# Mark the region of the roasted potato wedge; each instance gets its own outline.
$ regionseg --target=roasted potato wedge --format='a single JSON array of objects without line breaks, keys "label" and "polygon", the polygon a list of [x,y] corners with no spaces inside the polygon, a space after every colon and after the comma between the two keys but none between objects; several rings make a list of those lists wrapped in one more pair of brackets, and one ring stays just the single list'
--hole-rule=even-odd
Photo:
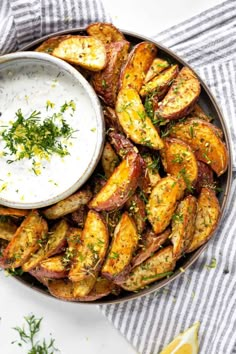
[{"label": "roasted potato wedge", "polygon": [[198,199],[197,214],[196,219],[195,230],[192,241],[190,245],[186,251],[188,253],[193,251],[198,248],[203,244],[207,242],[212,235],[215,230],[217,226],[220,215],[220,207],[219,202],[213,190],[209,188],[204,187],[201,191],[200,195]]},{"label": "roasted potato wedge", "polygon": [[74,36],[71,35],[70,37],[62,40],[58,44],[52,51],[52,55],[69,62],[80,66],[91,71],[97,71],[102,70],[106,66],[107,62],[107,58],[106,49],[103,43],[99,40],[93,37],[85,36],[74,35]]},{"label": "roasted potato wedge", "polygon": [[0,220],[0,239],[5,239],[3,240],[11,241],[17,229],[17,227],[11,220],[3,221],[5,220]]},{"label": "roasted potato wedge", "polygon": [[163,233],[159,234],[155,234],[152,230],[148,230],[142,239],[142,243],[141,247],[133,258],[132,261],[132,268],[133,268],[144,262],[147,259],[153,255],[165,242],[169,237],[171,232],[171,231],[168,227]]},{"label": "roasted potato wedge", "polygon": [[122,134],[111,131],[108,135],[110,139],[112,145],[115,149],[117,154],[123,159],[124,159],[129,152],[133,152],[138,153],[138,150],[131,141]]},{"label": "roasted potato wedge", "polygon": [[146,207],[144,202],[136,192],[126,203],[126,207],[131,216],[132,216],[137,228],[138,233],[141,235],[145,228],[146,224]]},{"label": "roasted potato wedge", "polygon": [[65,220],[61,220],[58,224],[54,226],[54,227],[48,235],[43,241],[40,246],[40,247],[37,252],[33,253],[29,259],[22,265],[22,269],[26,272],[30,270],[35,268],[41,261],[61,251],[66,245],[66,238],[69,227],[66,221]]},{"label": "roasted potato wedge", "polygon": [[102,275],[108,279],[112,280],[116,283],[122,282],[130,271],[132,258],[133,254],[137,247],[138,243],[138,234],[137,229],[133,220],[126,211],[122,216],[120,221],[116,227],[113,238],[111,246],[104,264],[101,271]]},{"label": "roasted potato wedge", "polygon": [[47,287],[48,286],[49,278],[43,277],[39,275],[38,275],[36,270],[32,270],[28,273],[32,276],[40,283]]},{"label": "roasted potato wedge", "polygon": [[23,217],[27,216],[30,212],[32,210],[28,210],[24,209],[25,210],[19,209],[11,208],[0,206],[0,215],[3,216],[8,216],[19,217]]},{"label": "roasted potato wedge", "polygon": [[156,55],[157,51],[157,47],[153,43],[147,42],[142,42],[137,44],[129,54],[127,61],[122,70],[120,76],[120,88],[132,88],[138,91],[138,93],[141,88],[143,83],[146,76],[147,72],[151,65]]},{"label": "roasted potato wedge", "polygon": [[120,162],[119,158],[113,149],[110,143],[108,142],[106,142],[106,143],[103,150],[102,157],[101,162],[102,160],[102,165],[106,178],[109,178],[112,174],[117,166],[118,166]]},{"label": "roasted potato wedge", "polygon": [[176,263],[175,259],[173,255],[173,246],[167,246],[159,251],[149,258],[144,262],[134,268],[129,275],[125,282],[121,284],[122,288],[128,291],[135,291],[139,290],[143,288],[147,285],[160,279],[171,275]]},{"label": "roasted potato wedge", "polygon": [[48,219],[57,219],[73,212],[80,208],[82,205],[86,205],[92,197],[92,195],[91,191],[87,188],[81,190],[61,201],[43,210],[43,212],[44,216]]},{"label": "roasted potato wedge", "polygon": [[84,229],[83,229],[81,237],[81,243],[78,247],[75,256],[72,261],[71,268],[68,276],[71,281],[76,282],[85,279],[91,275],[95,276],[100,269],[104,260],[108,246],[109,238],[107,227],[103,219],[96,211],[90,210],[87,216]]},{"label": "roasted potato wedge", "polygon": [[118,286],[111,281],[103,277],[99,277],[96,282],[93,288],[90,293],[86,296],[82,297],[80,297],[80,301],[94,301],[106,296],[110,294],[111,293],[117,296],[120,290]]},{"label": "roasted potato wedge", "polygon": [[74,283],[68,279],[66,278],[64,279],[59,279],[49,280],[47,286],[50,294],[57,298],[58,298],[65,301],[78,301],[79,299],[75,297],[73,293],[74,289]]},{"label": "roasted potato wedge", "polygon": [[198,79],[192,71],[192,70],[187,67],[183,67],[166,95],[163,100],[159,103],[158,108],[155,113],[159,118],[166,120],[179,119],[186,116],[191,111],[199,96],[201,91],[200,87],[200,83]]},{"label": "roasted potato wedge", "polygon": [[3,255],[5,266],[8,268],[16,268],[21,266],[39,249],[40,245],[40,240],[43,240],[47,234],[48,228],[46,221],[42,218],[36,210],[31,211],[18,228],[13,237],[4,251]]},{"label": "roasted potato wedge", "polygon": [[222,175],[226,171],[228,164],[228,153],[225,145],[218,136],[215,132],[214,126],[210,123],[196,118],[190,118],[183,122],[180,122],[173,126],[170,132],[170,136],[177,138],[183,141],[189,145],[193,150],[197,159],[202,161],[209,165],[218,176]]},{"label": "roasted potato wedge", "polygon": [[34,274],[40,277],[43,277],[53,279],[59,279],[67,277],[69,271],[63,260],[64,260],[64,254],[60,254],[46,259],[40,262],[34,270]]},{"label": "roasted potato wedge", "polygon": [[98,23],[93,23],[89,25],[86,29],[86,30],[89,35],[94,37],[98,39],[104,43],[104,44],[108,44],[114,42],[125,40],[125,38],[123,34],[114,26],[110,23],[104,23],[96,22]]},{"label": "roasted potato wedge", "polygon": [[179,72],[179,69],[177,64],[168,68],[157,76],[156,76],[151,80],[143,85],[139,93],[141,97],[145,97],[147,95],[155,95],[157,96],[159,100],[163,98],[168,90],[170,86],[173,81],[177,76]]},{"label": "roasted potato wedge", "polygon": [[213,190],[216,186],[214,180],[213,171],[210,166],[201,161],[197,161],[198,167],[198,177],[195,186],[195,190],[197,194],[200,194],[202,188],[204,187],[213,188]]},{"label": "roasted potato wedge", "polygon": [[195,230],[195,225],[197,209],[197,200],[194,196],[190,195],[184,199],[180,202],[175,212],[172,216],[172,222],[171,224],[172,228],[172,232],[170,238],[173,244],[173,254],[176,259],[179,259],[190,245],[192,241]]},{"label": "roasted potato wedge", "polygon": [[168,68],[170,64],[169,64],[167,60],[160,58],[159,59],[158,57],[154,59],[148,71],[144,80],[144,83],[146,83],[151,80],[156,76],[158,75],[167,68]]},{"label": "roasted potato wedge", "polygon": [[126,157],[115,170],[104,186],[97,195],[93,198],[89,204],[89,208],[99,211],[105,210],[110,211],[118,208],[125,204],[125,203],[129,198],[135,191],[137,187],[140,174],[141,174],[141,167],[140,156],[135,153],[129,153]]},{"label": "roasted potato wedge", "polygon": [[167,173],[172,175],[176,177],[179,181],[181,186],[182,192],[186,189],[191,192],[198,176],[198,167],[196,158],[190,146],[179,139],[171,138],[163,138],[164,144],[164,148],[160,151],[163,165]]},{"label": "roasted potato wedge", "polygon": [[84,279],[77,282],[74,282],[73,291],[73,295],[75,298],[87,296],[92,290],[94,287],[97,280],[97,274],[93,274],[91,275],[90,275]]},{"label": "roasted potato wedge", "polygon": [[58,46],[60,42],[71,37],[71,35],[60,35],[62,36],[57,36],[50,38],[43,42],[40,46],[35,49],[35,51],[40,52],[49,53],[47,54],[52,54],[53,50]]},{"label": "roasted potato wedge", "polygon": [[108,106],[115,107],[115,104],[118,91],[118,86],[121,68],[124,62],[127,58],[130,43],[126,41],[121,41],[119,42],[115,42],[110,44],[106,46],[107,48],[107,64],[105,68],[101,71],[94,73],[91,82],[96,92]]},{"label": "roasted potato wedge", "polygon": [[142,157],[144,160],[146,164],[146,169],[145,174],[148,176],[149,182],[151,189],[154,187],[161,178],[159,172],[159,158],[155,158],[154,154],[153,153],[151,157],[151,154],[146,154],[142,155]]},{"label": "roasted potato wedge", "polygon": [[72,213],[71,213],[70,217],[72,221],[76,226],[76,227],[83,228],[86,218],[87,214],[87,210],[86,205],[82,205],[81,207]]},{"label": "roasted potato wedge", "polygon": [[204,120],[208,122],[211,122],[212,118],[213,117],[208,116],[199,105],[200,104],[195,104],[193,108],[193,109],[188,116],[188,117],[192,118],[190,117],[198,118]]},{"label": "roasted potato wedge", "polygon": [[123,130],[119,122],[118,118],[114,109],[108,106],[104,106],[103,104],[103,112],[105,120],[106,126],[106,128],[112,131],[120,132],[123,133]]},{"label": "roasted potato wedge", "polygon": [[119,93],[117,98],[116,107],[116,112],[120,123],[124,131],[129,138],[136,143],[146,146],[150,147],[156,150],[163,148],[163,144],[162,140],[159,135],[157,130],[154,126],[151,120],[147,115],[145,111],[144,107],[138,93],[135,89],[131,88],[123,88]]},{"label": "roasted potato wedge", "polygon": [[175,177],[167,176],[169,177],[162,178],[156,185],[153,189],[150,196],[146,207],[147,211],[147,217],[152,226],[155,233],[158,234],[164,231],[170,222],[177,205],[177,201],[179,194],[179,185],[177,180]]}]

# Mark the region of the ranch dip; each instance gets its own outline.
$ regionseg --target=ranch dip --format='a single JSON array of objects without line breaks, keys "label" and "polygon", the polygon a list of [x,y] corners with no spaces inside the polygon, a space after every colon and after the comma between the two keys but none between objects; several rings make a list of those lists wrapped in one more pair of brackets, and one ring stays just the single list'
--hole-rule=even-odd
[{"label": "ranch dip", "polygon": [[[9,205],[22,205],[23,208],[35,203],[39,206],[45,205],[45,201],[51,201],[46,204],[57,201],[59,195],[68,190],[85,174],[94,157],[95,152],[97,148],[98,134],[96,113],[93,104],[84,87],[74,77],[70,72],[59,67],[50,62],[39,59],[14,60],[0,64],[0,161],[1,165],[0,172],[0,204]],[[39,130],[36,130],[35,141],[38,140],[36,136],[44,138],[41,127],[45,127],[45,119],[49,119],[55,129],[62,129],[62,121],[69,130],[67,136],[62,135],[55,139],[54,147],[61,147],[61,149],[54,148],[48,153],[33,145],[33,152],[31,158],[27,152],[27,143],[17,144],[17,152],[13,153],[9,147],[14,139],[22,138],[27,139],[26,127],[23,133],[17,127],[13,134],[14,126],[19,116],[24,119],[24,124],[28,124],[27,118],[33,119],[36,115],[34,126]],[[48,130],[48,138],[51,139],[52,135]]]}]

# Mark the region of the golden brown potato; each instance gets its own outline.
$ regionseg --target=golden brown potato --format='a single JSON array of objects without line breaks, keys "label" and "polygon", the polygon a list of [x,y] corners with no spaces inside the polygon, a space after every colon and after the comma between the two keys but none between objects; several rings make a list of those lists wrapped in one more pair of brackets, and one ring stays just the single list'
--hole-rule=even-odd
[{"label": "golden brown potato", "polygon": [[40,277],[50,278],[51,279],[59,279],[67,277],[69,271],[63,260],[64,260],[64,254],[60,254],[43,260],[37,266],[34,270],[34,274]]},{"label": "golden brown potato", "polygon": [[151,80],[156,76],[169,67],[169,64],[167,60],[160,58],[159,59],[158,57],[154,59],[146,75],[144,82],[146,83]]},{"label": "golden brown potato", "polygon": [[86,30],[89,35],[94,37],[100,40],[105,44],[108,44],[114,42],[125,40],[125,38],[123,34],[114,26],[110,23],[102,23],[99,22],[95,23],[89,24]]},{"label": "golden brown potato", "polygon": [[216,185],[214,181],[213,171],[210,166],[201,161],[197,161],[198,167],[198,177],[195,186],[195,190],[197,194],[200,194],[202,188],[205,187],[213,188],[214,189]]},{"label": "golden brown potato", "polygon": [[44,239],[48,231],[48,227],[46,222],[39,214],[36,210],[31,211],[18,228],[12,239],[9,243],[3,254],[5,266],[8,268],[16,268],[21,266],[39,249],[40,245],[40,241]]},{"label": "golden brown potato", "polygon": [[101,267],[107,251],[108,246],[109,238],[107,227],[101,216],[95,211],[90,210],[87,216],[84,228],[81,235],[81,243],[78,247],[75,256],[72,261],[71,268],[68,276],[71,281],[76,282],[84,279],[91,275],[95,276]]},{"label": "golden brown potato", "polygon": [[140,91],[140,95],[141,97],[145,97],[147,95],[155,95],[157,96],[159,100],[163,98],[166,93],[169,89],[170,86],[173,81],[177,76],[179,72],[179,70],[178,65],[173,65],[162,72],[147,83],[143,85]]},{"label": "golden brown potato", "polygon": [[11,220],[3,221],[5,220],[0,220],[0,239],[5,239],[3,240],[11,241],[17,229],[17,227]]},{"label": "golden brown potato", "polygon": [[198,248],[203,244],[207,242],[212,235],[217,226],[220,215],[220,207],[219,202],[213,190],[205,187],[201,189],[201,193],[198,199],[197,215],[196,218],[195,230],[192,241],[186,252],[191,252]]},{"label": "golden brown potato", "polygon": [[103,169],[105,174],[106,178],[109,178],[112,174],[117,166],[118,166],[120,161],[119,158],[113,149],[110,143],[108,142],[107,141],[104,147],[101,160]]},{"label": "golden brown potato", "polygon": [[148,219],[152,226],[155,233],[158,234],[164,231],[169,224],[176,207],[179,194],[179,185],[177,180],[175,177],[167,176],[169,177],[162,178],[156,185],[153,189],[149,198],[147,206],[146,205],[147,211],[147,215]]},{"label": "golden brown potato", "polygon": [[158,108],[155,113],[158,117],[165,120],[178,119],[186,116],[190,112],[198,98],[200,94],[200,83],[198,79],[192,71],[187,67],[183,67],[166,95],[163,100],[159,103]]},{"label": "golden brown potato", "polygon": [[195,230],[195,224],[197,209],[197,201],[195,197],[190,195],[184,199],[180,202],[175,212],[172,217],[172,232],[170,236],[171,240],[173,244],[173,254],[176,259],[179,259],[190,245],[192,241]]},{"label": "golden brown potato", "polygon": [[121,68],[124,62],[127,58],[130,43],[126,41],[121,41],[119,42],[114,42],[106,46],[107,48],[107,64],[105,68],[101,71],[94,73],[91,82],[96,92],[108,106],[114,107],[115,105],[117,95],[118,91],[118,86]]},{"label": "golden brown potato", "polygon": [[171,232],[171,231],[168,227],[163,233],[159,234],[155,234],[152,230],[148,230],[142,239],[142,243],[141,247],[133,258],[132,261],[132,268],[133,268],[142,263],[148,258],[152,256],[164,243],[169,237]]},{"label": "golden brown potato", "polygon": [[144,107],[138,93],[135,89],[131,88],[124,88],[120,90],[117,99],[116,108],[116,112],[120,123],[127,136],[133,141],[138,144],[150,147],[156,150],[163,148],[163,143],[159,135],[157,130],[154,126],[151,120],[147,115],[145,111]]},{"label": "golden brown potato", "polygon": [[40,52],[49,53],[47,54],[52,54],[53,50],[58,46],[61,41],[67,39],[71,37],[71,35],[60,35],[62,36],[57,36],[50,38],[43,42],[40,46],[35,49],[35,51]]},{"label": "golden brown potato", "polygon": [[213,118],[207,115],[199,105],[200,104],[195,104],[193,108],[193,109],[188,116],[188,117],[192,117],[197,118],[204,120],[208,122],[211,122]]},{"label": "golden brown potato", "polygon": [[3,216],[7,216],[20,217],[24,217],[28,215],[29,214],[31,210],[10,208],[6,207],[0,206],[0,215]]},{"label": "golden brown potato", "polygon": [[116,228],[114,234],[111,246],[101,272],[103,276],[110,280],[112,280],[117,284],[123,281],[130,270],[131,266],[130,264],[132,259],[133,254],[138,244],[138,234],[137,229],[133,220],[126,211],[122,215],[121,219]]},{"label": "golden brown potato", "polygon": [[65,301],[78,301],[78,300],[74,295],[73,293],[74,289],[74,283],[68,279],[66,278],[64,279],[59,279],[49,280],[47,285],[49,293],[55,297]]},{"label": "golden brown potato", "polygon": [[143,83],[146,76],[147,72],[151,65],[156,55],[157,51],[157,47],[153,43],[147,42],[141,42],[136,45],[130,53],[128,59],[121,72],[120,79],[120,88],[132,88],[138,91],[138,93],[141,88]]},{"label": "golden brown potato", "polygon": [[81,190],[61,201],[43,210],[43,213],[47,219],[57,219],[68,214],[73,212],[80,208],[83,205],[87,204],[91,198],[92,197],[92,193],[91,192],[88,188],[85,188]]},{"label": "golden brown potato", "polygon": [[112,145],[116,151],[117,155],[118,154],[123,160],[129,152],[133,152],[137,153],[139,152],[138,150],[130,140],[122,134],[112,131],[108,133],[108,135]]},{"label": "golden brown potato", "polygon": [[198,167],[196,158],[190,146],[183,142],[182,140],[173,138],[163,138],[164,144],[164,148],[160,151],[163,165],[167,173],[172,175],[176,177],[179,181],[181,186],[181,196],[185,189],[191,192],[196,181],[198,176]]},{"label": "golden brown potato", "polygon": [[22,268],[26,273],[30,270],[35,268],[41,261],[61,251],[66,245],[66,237],[68,230],[69,226],[65,220],[61,220],[60,222],[56,224],[52,230],[48,233],[48,235],[43,241],[40,245],[40,247],[37,252],[33,253],[29,259],[23,264]]},{"label": "golden brown potato", "polygon": [[75,298],[87,296],[90,293],[94,286],[97,280],[97,274],[91,274],[84,279],[77,282],[74,282],[73,289],[73,295]]},{"label": "golden brown potato", "polygon": [[126,203],[126,208],[133,218],[137,228],[138,233],[141,235],[145,228],[146,224],[146,209],[144,201],[140,198],[138,194],[136,192]]},{"label": "golden brown potato", "polygon": [[104,186],[97,195],[93,198],[89,204],[89,208],[99,211],[105,210],[110,211],[118,208],[122,206],[136,190],[138,184],[138,180],[141,173],[141,164],[139,155],[135,153],[129,153],[126,157],[115,170]]},{"label": "golden brown potato", "polygon": [[147,285],[158,280],[171,275],[176,263],[175,259],[173,256],[173,246],[167,246],[159,251],[149,258],[144,262],[134,268],[129,275],[125,282],[121,284],[122,288],[128,291],[135,291],[139,290],[143,288]]},{"label": "golden brown potato", "polygon": [[75,211],[71,213],[70,217],[72,221],[77,227],[82,228],[84,227],[84,225],[86,218],[87,214],[87,210],[86,205],[82,205],[80,208]]},{"label": "golden brown potato", "polygon": [[180,122],[173,126],[170,132],[170,136],[177,138],[187,143],[193,150],[197,159],[202,161],[209,165],[218,176],[222,175],[226,171],[228,164],[228,153],[225,145],[218,136],[215,132],[212,124],[202,120],[195,118],[190,118],[183,122]]},{"label": "golden brown potato", "polygon": [[82,66],[82,67],[91,71],[97,71],[101,70],[105,67],[107,63],[107,59],[106,50],[104,44],[99,40],[93,37],[85,36],[74,35],[74,36],[71,35],[70,37],[62,40],[52,51],[52,55],[69,62],[70,63]]},{"label": "golden brown potato", "polygon": [[159,159],[154,156],[154,154],[153,153],[151,157],[151,154],[146,154],[142,155],[142,157],[144,160],[146,164],[146,168],[145,173],[148,177],[149,178],[149,182],[151,189],[154,187],[161,178],[159,172]]},{"label": "golden brown potato", "polygon": [[96,282],[92,290],[87,296],[81,297],[80,296],[80,301],[94,301],[106,296],[110,294],[111,293],[115,295],[118,295],[120,290],[118,286],[111,281],[103,277],[99,277]]}]

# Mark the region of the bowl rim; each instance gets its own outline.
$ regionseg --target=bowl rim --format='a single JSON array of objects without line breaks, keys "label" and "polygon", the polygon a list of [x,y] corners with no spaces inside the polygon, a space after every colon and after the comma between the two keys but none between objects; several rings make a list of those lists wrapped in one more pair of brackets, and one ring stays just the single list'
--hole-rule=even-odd
[{"label": "bowl rim", "polygon": [[93,155],[82,175],[78,177],[77,181],[71,186],[64,191],[44,201],[40,201],[32,203],[26,202],[20,202],[8,201],[7,199],[1,198],[0,199],[1,204],[8,207],[23,209],[34,209],[49,206],[58,202],[66,198],[78,190],[86,182],[93,172],[99,161],[101,156],[105,138],[105,125],[102,107],[100,102],[94,90],[87,80],[83,76],[81,73],[68,63],[60,59],[41,52],[29,51],[19,51],[17,52],[11,53],[0,56],[0,66],[13,62],[19,62],[24,60],[28,60],[32,63],[37,62],[43,65],[48,63],[69,74],[69,78],[73,78],[78,82],[79,82],[84,92],[89,98],[90,105],[94,111],[94,115],[96,122],[96,142]]},{"label": "bowl rim", "polygon": [[[190,68],[195,73],[199,80],[202,87],[207,95],[210,102],[213,106],[217,115],[217,120],[219,120],[224,134],[225,143],[227,148],[229,157],[228,168],[226,172],[227,176],[225,189],[221,205],[221,215],[217,226],[214,232],[213,237],[216,233],[220,225],[230,198],[230,191],[232,180],[232,153],[231,142],[229,136],[229,131],[226,125],[223,114],[213,94],[206,84],[196,71],[188,63],[188,62],[180,57],[174,52],[157,41],[144,35],[123,29],[119,29],[126,37],[133,37],[138,44],[141,41],[148,41],[155,44],[157,48],[164,52],[182,65]],[[125,296],[121,298],[113,298],[111,299],[107,298],[96,300],[92,302],[84,301],[74,302],[75,306],[82,305],[106,305],[123,303],[128,301],[137,299],[145,296],[159,290],[165,286],[168,285],[182,274],[195,262],[207,247],[210,240],[203,245],[191,254],[189,258],[181,269],[176,269],[172,275],[157,282],[152,284],[146,289],[144,289],[137,293],[129,293],[127,292]],[[20,50],[28,50],[48,39],[55,36],[70,34],[84,34],[87,27],[76,27],[78,28],[67,29],[46,35],[22,47]],[[53,299],[65,302],[65,300],[61,300],[52,296],[46,289],[42,289],[33,285],[31,285],[22,278],[18,276],[14,277],[20,282],[38,292]]]}]

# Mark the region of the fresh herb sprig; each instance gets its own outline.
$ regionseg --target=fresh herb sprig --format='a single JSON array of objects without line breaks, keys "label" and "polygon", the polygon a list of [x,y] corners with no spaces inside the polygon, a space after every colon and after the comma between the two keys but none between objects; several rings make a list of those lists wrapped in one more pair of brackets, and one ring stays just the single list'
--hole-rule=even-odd
[{"label": "fresh herb sprig", "polygon": [[17,331],[20,337],[20,340],[15,340],[17,341],[12,342],[12,344],[17,344],[21,347],[24,345],[28,345],[31,347],[30,348],[27,352],[27,354],[54,354],[55,352],[59,352],[59,350],[54,346],[55,340],[51,338],[48,343],[45,339],[41,340],[37,340],[36,338],[39,332],[40,332],[40,328],[42,320],[42,318],[36,318],[35,315],[30,315],[25,317],[24,317],[26,324],[27,325],[23,324],[22,327],[14,327],[13,329]]}]

